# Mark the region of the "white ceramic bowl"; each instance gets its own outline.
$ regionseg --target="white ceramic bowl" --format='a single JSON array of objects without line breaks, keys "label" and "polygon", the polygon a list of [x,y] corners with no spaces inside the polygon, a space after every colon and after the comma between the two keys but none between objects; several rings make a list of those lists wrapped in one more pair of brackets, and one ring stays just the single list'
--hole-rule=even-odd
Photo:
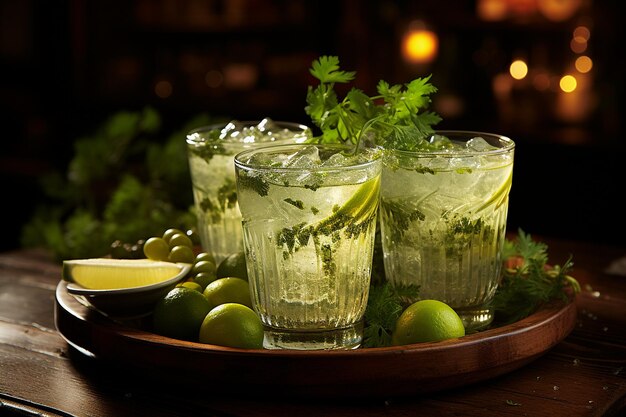
[{"label": "white ceramic bowl", "polygon": [[67,283],[67,291],[76,298],[83,304],[93,308],[103,314],[115,318],[135,318],[149,315],[152,311],[156,303],[162,298],[181,281],[185,278],[191,268],[191,264],[181,264],[181,271],[175,276],[164,281],[148,285],[118,289],[87,289],[75,283]]}]

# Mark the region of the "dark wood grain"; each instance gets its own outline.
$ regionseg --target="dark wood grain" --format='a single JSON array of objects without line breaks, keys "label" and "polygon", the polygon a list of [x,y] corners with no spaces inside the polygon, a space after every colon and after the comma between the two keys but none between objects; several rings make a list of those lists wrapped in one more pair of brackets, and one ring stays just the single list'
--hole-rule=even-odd
[{"label": "dark wood grain", "polygon": [[[156,366],[151,371],[128,364],[91,358],[71,348],[56,329],[54,319],[55,291],[60,279],[60,263],[50,260],[44,251],[20,251],[0,254],[0,415],[10,415],[10,404],[26,406],[61,415],[90,416],[184,416],[207,415],[230,416],[406,416],[425,415],[448,416],[624,416],[626,409],[626,277],[604,273],[608,264],[620,256],[626,256],[626,249],[566,241],[548,240],[552,263],[561,263],[572,253],[575,263],[573,273],[583,286],[583,292],[576,299],[577,319],[572,333],[544,354],[515,370],[475,383],[435,392],[383,397],[331,399],[319,396],[305,400],[297,400],[282,392],[260,395],[243,384],[226,392],[189,383],[185,377]],[[206,367],[207,386],[220,386],[220,372]],[[277,364],[271,375],[259,376],[277,378],[286,373],[296,373],[296,369],[282,369]],[[255,374],[254,362],[242,364],[235,372]],[[482,360],[499,353],[487,349],[476,357]],[[366,373],[360,364],[349,369],[351,373]],[[384,383],[368,382],[368,387]]]}]

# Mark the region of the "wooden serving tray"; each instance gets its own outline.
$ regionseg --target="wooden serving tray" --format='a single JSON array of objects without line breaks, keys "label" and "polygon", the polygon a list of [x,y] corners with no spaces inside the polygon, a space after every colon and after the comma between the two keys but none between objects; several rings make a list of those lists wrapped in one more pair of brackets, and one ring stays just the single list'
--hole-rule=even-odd
[{"label": "wooden serving tray", "polygon": [[522,367],[545,353],[565,338],[574,328],[577,316],[575,302],[548,304],[532,315],[513,324],[492,329],[459,338],[439,342],[380,348],[364,348],[342,351],[248,350],[210,345],[173,339],[155,334],[134,326],[115,322],[81,304],[67,292],[66,282],[60,281],[56,290],[55,318],[56,327],[69,344],[87,355],[137,369],[160,378],[194,387],[194,392],[203,387],[227,392],[244,387],[246,392],[296,396],[319,397],[373,396],[384,397],[433,392],[466,385],[498,376]]}]

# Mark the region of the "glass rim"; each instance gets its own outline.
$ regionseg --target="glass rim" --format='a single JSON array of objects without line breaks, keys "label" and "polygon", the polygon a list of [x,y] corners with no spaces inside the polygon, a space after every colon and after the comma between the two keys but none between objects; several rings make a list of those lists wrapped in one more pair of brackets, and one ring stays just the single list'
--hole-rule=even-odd
[{"label": "glass rim", "polygon": [[[193,135],[198,134],[204,134],[215,131],[222,130],[224,127],[233,122],[233,120],[204,125],[191,129],[185,135],[187,144],[197,144],[201,142],[190,137]],[[278,120],[272,120],[273,124],[294,132],[304,132],[311,131],[310,127],[304,124],[292,121]],[[247,127],[259,125],[258,124],[265,119],[259,119],[255,120],[243,120],[241,121],[237,120],[237,122]],[[212,143],[245,144],[242,142],[231,141],[223,139],[207,141]],[[283,139],[274,141],[275,142],[281,142]],[[283,140],[292,140],[291,138]]]},{"label": "glass rim", "polygon": [[430,137],[433,135],[440,135],[445,136],[452,140],[456,137],[462,136],[468,139],[476,137],[492,138],[504,143],[504,146],[496,149],[491,149],[484,151],[479,151],[468,153],[463,153],[444,151],[432,151],[384,149],[385,152],[391,152],[406,156],[417,155],[421,157],[452,157],[459,158],[481,156],[497,155],[509,153],[515,149],[515,143],[510,137],[500,134],[480,131],[466,130],[436,130],[427,136]]},{"label": "glass rim", "polygon": [[260,152],[267,153],[273,151],[290,148],[299,149],[309,146],[314,146],[342,150],[350,150],[355,149],[351,146],[343,144],[328,144],[308,143],[279,144],[264,146],[259,148],[247,149],[239,153],[234,156],[234,163],[237,168],[266,172],[296,172],[300,171],[315,172],[330,172],[366,169],[373,165],[380,163],[382,168],[382,154],[378,149],[372,148],[366,148],[371,152],[372,158],[365,161],[361,161],[347,165],[335,166],[303,167],[276,167],[258,164],[243,162],[241,158],[251,154]]}]

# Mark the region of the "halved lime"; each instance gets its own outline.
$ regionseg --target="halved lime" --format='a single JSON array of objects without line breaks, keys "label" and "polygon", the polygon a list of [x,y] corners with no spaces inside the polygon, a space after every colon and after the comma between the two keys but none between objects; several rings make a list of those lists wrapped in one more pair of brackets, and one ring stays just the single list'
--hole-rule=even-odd
[{"label": "halved lime", "polygon": [[62,279],[68,282],[72,282],[88,289],[115,289],[137,287],[163,282],[178,276],[182,279],[190,271],[190,264],[168,262],[145,259],[120,259],[98,258],[63,260]]}]

